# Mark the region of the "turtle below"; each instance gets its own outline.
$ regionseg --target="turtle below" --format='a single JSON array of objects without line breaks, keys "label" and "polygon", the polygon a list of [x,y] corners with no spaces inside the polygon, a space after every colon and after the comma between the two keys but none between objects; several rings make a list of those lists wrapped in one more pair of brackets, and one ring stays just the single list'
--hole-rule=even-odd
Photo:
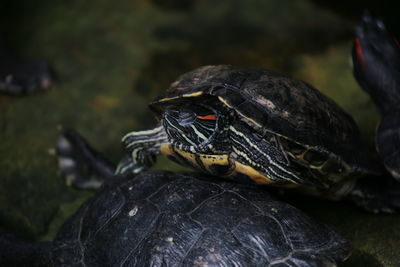
[{"label": "turtle below", "polygon": [[317,223],[297,209],[270,196],[266,190],[253,185],[236,184],[214,179],[203,175],[187,174],[177,174],[166,172],[146,171],[135,176],[131,174],[124,177],[114,177],[104,184],[95,196],[82,205],[79,209],[61,228],[53,242],[32,243],[18,240],[9,236],[0,236],[0,265],[5,266],[89,266],[298,266],[335,266],[350,256],[350,246],[346,240],[326,225]]},{"label": "turtle below", "polygon": [[361,23],[357,30],[357,34],[353,51],[354,75],[362,88],[369,94],[376,105],[382,117],[381,121],[377,128],[376,139],[376,146],[379,153],[386,168],[394,178],[400,181],[400,47],[398,41],[388,33],[382,21],[374,19],[368,15],[364,15]]}]

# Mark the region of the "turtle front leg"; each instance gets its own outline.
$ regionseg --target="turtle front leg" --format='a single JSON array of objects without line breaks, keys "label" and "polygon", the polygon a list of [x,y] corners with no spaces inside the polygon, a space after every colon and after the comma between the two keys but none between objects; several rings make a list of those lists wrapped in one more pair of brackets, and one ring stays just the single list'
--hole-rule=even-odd
[{"label": "turtle front leg", "polygon": [[160,125],[150,130],[141,131],[137,131],[129,133],[122,138],[122,142],[125,148],[128,153],[128,155],[123,158],[118,165],[115,174],[133,173],[138,173],[153,166],[156,160],[156,155],[160,153],[160,148],[162,144],[168,143],[168,138],[163,126]]}]

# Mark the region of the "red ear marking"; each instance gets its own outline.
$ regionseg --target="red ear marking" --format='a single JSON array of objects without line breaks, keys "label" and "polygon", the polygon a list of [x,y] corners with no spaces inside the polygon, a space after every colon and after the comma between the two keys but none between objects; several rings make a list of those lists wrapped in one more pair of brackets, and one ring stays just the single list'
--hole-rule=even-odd
[{"label": "red ear marking", "polygon": [[362,69],[364,69],[365,63],[363,52],[361,47],[360,40],[357,36],[355,39],[355,46],[357,57]]},{"label": "red ear marking", "polygon": [[197,116],[197,118],[205,120],[215,120],[218,118],[214,115],[207,115],[205,116]]}]

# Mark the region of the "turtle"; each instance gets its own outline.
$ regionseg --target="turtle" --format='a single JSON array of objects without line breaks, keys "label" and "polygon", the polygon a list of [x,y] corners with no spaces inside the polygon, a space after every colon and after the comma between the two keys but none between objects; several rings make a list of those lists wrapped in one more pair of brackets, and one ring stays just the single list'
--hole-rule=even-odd
[{"label": "turtle", "polygon": [[397,41],[386,29],[384,23],[380,20],[372,18],[369,14],[365,14],[356,32],[357,33],[352,51],[353,61],[353,71],[354,75],[361,87],[370,95],[382,117],[376,131],[376,144],[378,152],[388,172],[396,179],[400,182],[400,94],[400,47]]},{"label": "turtle", "polygon": [[5,44],[4,38],[0,35],[0,93],[2,93],[15,96],[29,94],[44,91],[52,87],[55,79],[55,76],[53,71],[49,64],[43,61],[25,62],[22,63],[17,61],[10,53]]},{"label": "turtle", "polygon": [[[270,70],[252,69],[227,65],[202,66],[180,76],[167,90],[166,96],[149,104],[159,122],[154,129],[130,132],[121,139],[127,153],[116,167],[95,150],[75,131],[68,129],[64,131],[58,145],[59,165],[69,184],[82,188],[98,188],[104,179],[114,174],[138,173],[149,168],[155,163],[156,155],[161,153],[178,163],[217,177],[229,179],[241,183],[253,183],[297,190],[331,199],[348,199],[364,209],[374,212],[397,212],[400,207],[400,184],[394,183],[392,178],[387,176],[378,158],[366,152],[360,142],[359,130],[353,119],[332,100],[307,83]],[[88,174],[88,169],[92,179],[85,179]]]},{"label": "turtle", "polygon": [[114,177],[105,181],[96,194],[82,205],[63,225],[53,241],[35,243],[21,240],[9,235],[0,235],[0,265],[6,266],[144,266],[335,266],[348,258],[351,251],[349,243],[339,234],[326,225],[316,222],[299,210],[290,205],[275,199],[269,192],[256,186],[217,180],[210,176],[191,173],[177,173],[149,170],[135,175],[131,173]]},{"label": "turtle", "polygon": [[131,171],[135,173],[154,164],[154,155],[161,152],[176,162],[216,176],[240,181],[291,187],[299,186],[324,190],[337,190],[337,186],[345,183],[356,177],[381,173],[381,168],[375,159],[369,158],[360,145],[358,129],[353,119],[332,100],[307,83],[269,70],[251,69],[226,65],[215,65],[201,67],[180,76],[167,90],[166,96],[149,104],[160,122],[158,126],[151,130],[127,133],[122,140],[131,160],[125,161],[117,167],[117,172]]},{"label": "turtle", "polygon": [[212,175],[241,182],[292,188],[333,199],[349,199],[365,209],[375,212],[395,212],[399,207],[398,199],[399,185],[393,183],[392,179],[387,176],[377,156],[368,154],[361,144],[359,130],[351,116],[332,100],[307,83],[280,73],[261,69],[254,69],[225,65],[202,66],[181,76],[167,88],[165,96],[151,103],[150,108],[160,122],[154,129],[130,132],[121,139],[128,155],[117,165],[116,173],[132,172],[136,173],[148,168],[155,162],[155,155],[159,153],[165,154],[174,161]]}]

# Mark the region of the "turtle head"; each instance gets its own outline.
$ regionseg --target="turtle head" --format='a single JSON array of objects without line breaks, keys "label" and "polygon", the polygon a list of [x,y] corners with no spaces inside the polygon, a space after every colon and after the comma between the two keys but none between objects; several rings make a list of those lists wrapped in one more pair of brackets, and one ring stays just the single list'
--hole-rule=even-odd
[{"label": "turtle head", "polygon": [[224,130],[229,122],[229,119],[223,111],[216,109],[212,104],[196,103],[189,103],[189,104],[177,106],[171,106],[166,109],[165,110],[162,117],[162,122],[166,132],[172,144],[177,147],[188,152],[199,153],[221,153],[229,150],[229,145],[226,138],[227,132]]}]

